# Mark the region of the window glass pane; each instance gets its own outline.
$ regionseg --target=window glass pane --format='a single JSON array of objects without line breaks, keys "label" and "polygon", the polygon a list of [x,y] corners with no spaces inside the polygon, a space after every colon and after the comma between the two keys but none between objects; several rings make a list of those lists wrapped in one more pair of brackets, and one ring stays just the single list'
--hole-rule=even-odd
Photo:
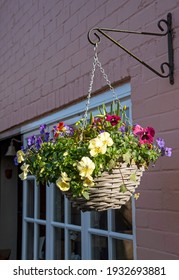
[{"label": "window glass pane", "polygon": [[81,225],[81,211],[71,205],[71,203],[69,203],[69,218],[68,223],[76,225]]},{"label": "window glass pane", "polygon": [[46,218],[46,185],[44,184],[42,185],[41,183],[40,186],[38,186],[40,194],[40,217],[38,218],[45,220]]},{"label": "window glass pane", "polygon": [[27,260],[33,260],[34,258],[34,224],[32,223],[27,223],[27,242],[26,246],[27,252]]},{"label": "window glass pane", "polygon": [[60,189],[55,186],[54,187],[54,221],[60,222],[64,222],[64,196],[60,190]]},{"label": "window glass pane", "polygon": [[131,201],[129,201],[119,209],[114,210],[112,214],[112,230],[116,232],[124,233],[128,234],[132,234],[132,205]]},{"label": "window glass pane", "polygon": [[38,259],[43,260],[45,259],[46,255],[46,246],[45,242],[46,242],[45,238],[46,234],[46,227],[43,225],[39,225],[39,231],[38,246]]},{"label": "window glass pane", "polygon": [[54,259],[57,260],[63,260],[65,259],[64,250],[65,246],[64,241],[64,229],[60,228],[55,228],[54,231]]},{"label": "window glass pane", "polygon": [[99,229],[107,230],[107,211],[97,212],[93,211],[92,213],[91,211],[91,227]]},{"label": "window glass pane", "polygon": [[81,258],[81,233],[73,230],[70,230],[69,233],[69,240],[70,250],[70,254],[69,259],[74,260],[80,260]]},{"label": "window glass pane", "polygon": [[113,260],[132,260],[133,258],[133,242],[131,240],[127,240],[113,239]]},{"label": "window glass pane", "polygon": [[107,260],[108,258],[108,238],[106,237],[94,235],[92,235],[91,238],[91,242],[92,246],[91,250],[91,259],[94,260]]},{"label": "window glass pane", "polygon": [[34,185],[34,180],[27,180],[27,202],[26,200],[27,206],[27,216],[33,218],[34,218],[34,187],[35,183]]}]

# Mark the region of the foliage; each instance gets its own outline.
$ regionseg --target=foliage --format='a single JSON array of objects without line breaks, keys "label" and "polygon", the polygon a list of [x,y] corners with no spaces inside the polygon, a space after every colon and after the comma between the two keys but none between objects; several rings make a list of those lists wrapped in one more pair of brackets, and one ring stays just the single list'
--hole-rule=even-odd
[{"label": "foliage", "polygon": [[[143,128],[139,125],[131,125],[126,116],[126,106],[120,109],[120,104],[113,103],[111,107],[111,111],[108,113],[105,107],[99,108],[99,115],[95,116],[90,115],[90,119],[88,124],[84,119],[79,120],[73,127],[65,124],[61,122],[53,128],[51,135],[47,130],[46,125],[41,125],[39,136],[32,136],[27,139],[27,147],[23,147],[17,153],[15,160],[15,164],[21,164],[22,173],[19,175],[22,180],[26,179],[28,174],[32,174],[36,176],[38,182],[43,182],[54,183],[64,192],[70,190],[74,197],[84,196],[88,200],[88,191],[89,187],[95,187],[94,179],[102,174],[103,171],[111,172],[112,168],[124,161],[127,165],[136,164],[139,168],[143,166],[146,170],[150,163],[155,163],[160,156],[171,156],[171,148],[167,148],[163,139],[159,138],[154,142],[154,138],[155,132],[153,128],[149,127]],[[131,177],[131,180],[136,179]],[[122,188],[118,188],[122,191]]]}]

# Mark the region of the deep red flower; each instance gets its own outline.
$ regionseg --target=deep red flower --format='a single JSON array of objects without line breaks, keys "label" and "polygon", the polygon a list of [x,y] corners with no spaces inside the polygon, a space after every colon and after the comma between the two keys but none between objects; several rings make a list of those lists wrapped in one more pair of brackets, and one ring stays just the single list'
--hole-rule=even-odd
[{"label": "deep red flower", "polygon": [[113,127],[114,126],[118,124],[118,123],[121,119],[119,116],[115,115],[109,115],[109,113],[106,117],[106,121],[109,121]]}]

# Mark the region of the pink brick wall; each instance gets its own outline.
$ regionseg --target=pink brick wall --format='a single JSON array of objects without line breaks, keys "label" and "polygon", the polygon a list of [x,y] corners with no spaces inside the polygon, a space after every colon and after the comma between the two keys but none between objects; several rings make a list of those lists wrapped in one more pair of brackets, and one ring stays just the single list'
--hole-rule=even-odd
[{"label": "pink brick wall", "polygon": [[[179,124],[178,120],[179,104],[179,0],[162,1],[148,0],[89,0],[5,0],[0,0],[0,128],[1,132],[35,119],[85,97],[88,88],[93,52],[93,47],[87,41],[87,31],[94,26],[135,30],[158,31],[157,26],[158,19],[165,18],[168,12],[172,13],[175,32],[174,44],[175,54],[175,83],[172,87],[167,80],[158,77],[104,38],[99,47],[99,56],[107,73],[112,82],[118,82],[125,78],[130,78],[132,90],[131,94],[133,109],[133,118],[135,122],[139,122],[143,125],[150,125],[155,127],[158,135],[164,136],[168,144],[173,147],[173,157],[167,160],[163,159],[149,172],[144,175],[141,188],[141,198],[136,202],[137,212],[137,242],[139,259],[179,259],[179,228],[178,224],[179,216],[179,208],[178,204],[179,194]],[[120,42],[151,65],[159,70],[159,66],[167,57],[167,47],[165,39],[158,39],[151,37],[139,37],[132,35],[120,34]],[[105,82],[100,79],[95,84],[97,91]]]}]

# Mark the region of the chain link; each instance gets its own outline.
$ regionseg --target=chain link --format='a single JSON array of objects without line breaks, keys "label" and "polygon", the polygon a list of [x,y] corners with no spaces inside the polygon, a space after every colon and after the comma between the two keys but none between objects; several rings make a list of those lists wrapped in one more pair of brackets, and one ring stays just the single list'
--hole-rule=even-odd
[{"label": "chain link", "polygon": [[109,87],[109,88],[113,95],[113,100],[121,105],[120,104],[120,102],[117,96],[113,86],[112,86],[110,81],[106,73],[105,72],[104,68],[103,68],[101,63],[99,60],[97,52],[97,44],[94,48],[94,53],[95,51],[94,58],[92,68],[90,81],[87,98],[86,107],[84,114],[84,116],[82,126],[82,131],[80,137],[80,143],[83,139],[83,136],[84,130],[87,124],[87,120],[89,107],[90,103],[91,95],[93,87],[95,71],[96,71],[96,66],[98,66],[106,82]]}]

